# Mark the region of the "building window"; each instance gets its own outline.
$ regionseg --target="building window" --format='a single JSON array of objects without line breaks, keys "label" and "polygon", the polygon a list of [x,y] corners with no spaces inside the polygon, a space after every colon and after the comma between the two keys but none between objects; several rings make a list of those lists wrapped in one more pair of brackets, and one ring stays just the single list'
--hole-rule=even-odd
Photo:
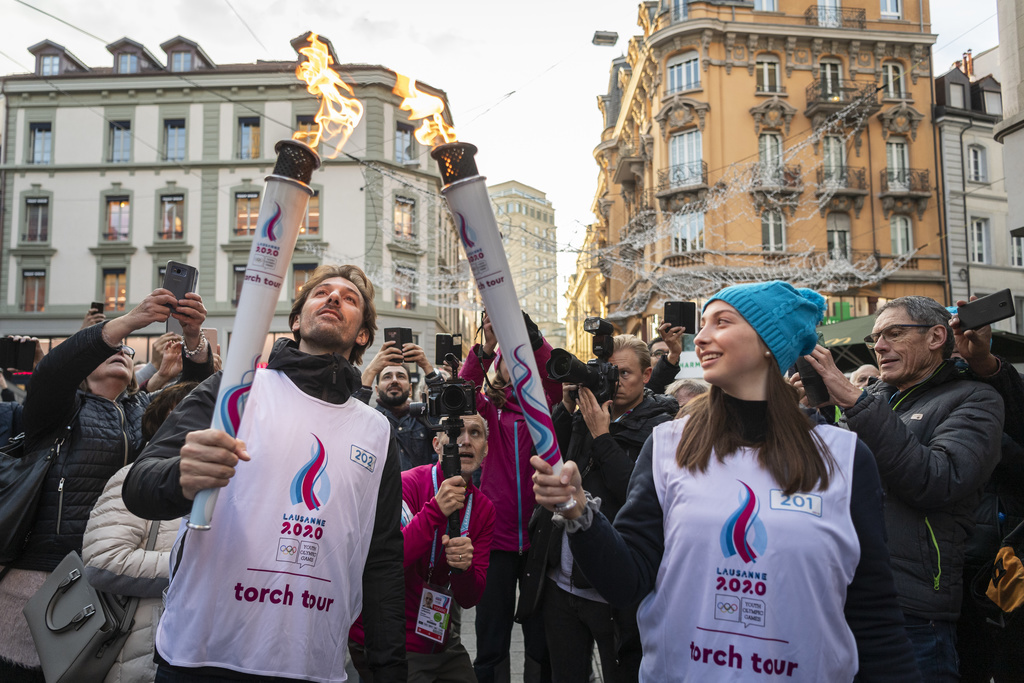
[{"label": "building window", "polygon": [[902,255],[910,253],[913,249],[913,244],[911,230],[911,222],[908,217],[901,215],[894,215],[890,220],[892,251],[893,255]]},{"label": "building window", "polygon": [[415,200],[400,196],[396,196],[394,200],[394,228],[396,237],[411,239],[415,239]]},{"label": "building window", "polygon": [[952,108],[963,109],[965,108],[965,89],[963,84],[955,83],[949,84],[949,97],[948,106]]},{"label": "building window", "polygon": [[297,139],[307,142],[313,139],[316,135],[319,128],[314,115],[298,115],[296,118],[296,134]]},{"label": "building window", "polygon": [[22,272],[22,310],[25,312],[43,312],[45,308],[46,270],[26,270]]},{"label": "building window", "polygon": [[977,145],[973,145],[968,148],[968,157],[969,179],[975,182],[987,182],[987,157],[985,148]]},{"label": "building window", "polygon": [[880,0],[881,19],[901,19],[901,0]]},{"label": "building window", "polygon": [[688,0],[672,0],[672,22],[685,21],[688,17]]},{"label": "building window", "polygon": [[256,159],[260,157],[261,142],[260,141],[260,121],[259,117],[242,117],[238,119],[239,127],[239,136],[238,155],[240,159]]},{"label": "building window", "polygon": [[1010,265],[1014,267],[1024,267],[1024,237],[1011,237]]},{"label": "building window", "polygon": [[48,122],[37,122],[29,125],[30,142],[28,162],[32,164],[47,164],[51,163],[52,153],[52,124]]},{"label": "building window", "polygon": [[699,59],[695,52],[688,52],[669,59],[667,66],[668,78],[668,93],[672,93],[687,90],[695,89],[700,87]]},{"label": "building window", "polygon": [[823,143],[823,177],[825,184],[831,187],[844,187],[847,182],[845,164],[845,146],[843,138],[836,136],[825,136]]},{"label": "building window", "polygon": [[181,161],[185,159],[186,140],[185,133],[185,123],[184,119],[169,119],[164,121],[165,141],[165,152],[164,159],[168,161]]},{"label": "building window", "polygon": [[784,251],[785,247],[784,222],[783,214],[779,211],[767,211],[762,214],[762,251]]},{"label": "building window", "polygon": [[171,72],[187,72],[192,70],[192,54],[187,51],[176,51],[171,53]]},{"label": "building window", "polygon": [[1001,100],[1001,93],[992,91],[983,91],[984,99],[985,113],[992,115],[996,115],[1001,116],[1003,112]]},{"label": "building window", "polygon": [[754,0],[754,9],[757,11],[778,11],[777,0]]},{"label": "building window", "polygon": [[698,130],[692,130],[687,132],[675,135],[670,140],[669,156],[670,166],[669,180],[671,187],[683,187],[703,183],[702,146],[702,133]]},{"label": "building window", "polygon": [[764,55],[759,57],[756,63],[757,92],[761,92],[774,93],[781,92],[780,72],[778,59],[773,56]]},{"label": "building window", "polygon": [[124,311],[126,307],[127,296],[126,295],[126,270],[123,268],[115,269],[103,269],[102,273],[103,279],[103,292],[105,307],[106,311]]},{"label": "building window", "polygon": [[404,164],[412,162],[416,160],[414,130],[411,125],[404,123],[398,123],[396,127],[395,142],[395,162],[398,164]]},{"label": "building window", "polygon": [[129,162],[131,159],[131,121],[115,121],[110,123],[109,153],[108,156],[110,162],[118,163]]},{"label": "building window", "polygon": [[850,219],[848,214],[838,213],[833,213],[828,216],[826,221],[828,258],[832,260],[850,260]]},{"label": "building window", "polygon": [[46,242],[48,238],[49,208],[49,199],[44,197],[28,197],[26,201],[26,213],[25,232],[22,236],[22,242]]},{"label": "building window", "polygon": [[887,162],[887,178],[889,190],[909,190],[909,166],[908,147],[905,140],[898,138],[891,138],[886,142]]},{"label": "building window", "polygon": [[882,78],[885,98],[903,98],[905,93],[904,88],[903,69],[900,64],[893,62],[887,62],[883,65]]},{"label": "building window", "polygon": [[396,309],[411,310],[415,309],[416,305],[415,297],[416,281],[416,274],[414,269],[402,266],[398,266],[395,271],[394,290],[394,305]]},{"label": "building window", "polygon": [[233,294],[232,305],[237,307],[239,302],[245,280],[246,265],[234,265],[232,274],[233,276]]},{"label": "building window", "polygon": [[319,235],[320,213],[320,201],[319,191],[314,191],[313,195],[309,197],[304,218],[299,230],[300,235]]},{"label": "building window", "polygon": [[236,219],[235,235],[241,237],[254,235],[256,230],[259,210],[260,197],[259,192],[239,192],[235,193]]},{"label": "building window", "polygon": [[702,211],[692,213],[676,213],[671,217],[672,247],[674,253],[683,253],[691,251],[704,250],[704,215]]},{"label": "building window", "polygon": [[842,64],[836,61],[825,61],[823,60],[820,65],[819,70],[820,79],[821,83],[819,92],[822,97],[836,99],[837,101],[842,99]]},{"label": "building window", "polygon": [[130,198],[125,196],[106,196],[106,229],[103,235],[104,241],[128,241],[130,236]]},{"label": "building window", "polygon": [[295,264],[293,267],[293,301],[298,298],[303,287],[309,279],[317,266],[316,264]]},{"label": "building window", "polygon": [[177,194],[175,195],[164,195],[160,196],[161,206],[161,225],[158,237],[162,240],[177,240],[183,238],[184,200],[184,195]]},{"label": "building window", "polygon": [[991,262],[991,256],[989,226],[989,220],[986,218],[978,218],[972,217],[970,225],[970,235],[971,239],[970,250],[970,259],[972,263],[986,264]]},{"label": "building window", "polygon": [[775,133],[763,133],[759,137],[760,184],[777,185],[783,185],[783,161],[782,136]]},{"label": "building window", "polygon": [[45,55],[40,58],[40,75],[45,76],[54,76],[59,75],[60,69],[60,57],[57,55]]},{"label": "building window", "polygon": [[118,73],[125,74],[134,73],[138,73],[139,69],[138,60],[138,55],[127,53],[122,54],[118,55]]}]

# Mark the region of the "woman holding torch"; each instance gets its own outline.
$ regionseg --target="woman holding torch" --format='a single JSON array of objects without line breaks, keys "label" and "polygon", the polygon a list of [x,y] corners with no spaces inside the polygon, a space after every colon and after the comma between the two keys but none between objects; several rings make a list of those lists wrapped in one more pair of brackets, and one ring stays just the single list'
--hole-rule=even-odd
[{"label": "woman holding torch", "polygon": [[682,418],[657,427],[639,455],[625,503],[612,526],[599,511],[599,501],[585,496],[575,464],[570,462],[555,476],[548,464],[534,457],[536,501],[551,509],[570,498],[576,505],[554,517],[566,526],[574,558],[590,581],[610,603],[625,606],[639,601],[638,620],[644,652],[640,678],[661,681],[743,680],[772,675],[798,680],[920,680],[904,630],[883,535],[881,485],[872,454],[852,433],[808,421],[781,372],[816,345],[815,327],[826,308],[822,296],[776,281],[727,287],[706,303],[695,347],[711,392],[689,403]]}]

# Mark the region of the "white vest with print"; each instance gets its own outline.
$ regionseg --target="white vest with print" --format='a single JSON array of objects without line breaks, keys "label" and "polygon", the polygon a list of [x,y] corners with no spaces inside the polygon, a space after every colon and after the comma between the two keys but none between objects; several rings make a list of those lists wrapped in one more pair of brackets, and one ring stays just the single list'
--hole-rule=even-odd
[{"label": "white vest with print", "polygon": [[676,465],[676,449],[688,418],[663,424],[654,429],[653,477],[664,517],[665,545],[654,589],[641,603],[637,617],[644,649],[640,679],[649,683],[675,681],[851,681],[858,670],[856,643],[844,617],[845,594],[860,559],[860,547],[850,514],[850,495],[856,435],[836,428],[821,426],[816,428],[838,464],[828,490],[786,496],[770,474],[758,465],[755,450],[742,448],[720,463],[713,453],[706,473],[693,473]]},{"label": "white vest with print", "polygon": [[346,680],[344,667],[349,628],[362,609],[362,576],[373,528],[380,482],[389,447],[390,425],[384,416],[355,399],[336,406],[303,394],[283,373],[271,370],[257,371],[239,430],[252,461],[240,462],[229,485],[221,491],[210,531],[181,530],[172,555],[172,568],[183,545],[180,564],[172,577],[156,641],[158,651],[170,664],[186,667],[219,667],[252,674],[334,682]]}]

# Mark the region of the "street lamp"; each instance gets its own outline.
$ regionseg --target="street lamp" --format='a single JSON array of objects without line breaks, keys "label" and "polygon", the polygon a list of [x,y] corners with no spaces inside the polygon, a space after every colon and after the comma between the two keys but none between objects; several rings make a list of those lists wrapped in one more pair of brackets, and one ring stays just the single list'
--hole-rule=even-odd
[{"label": "street lamp", "polygon": [[619,33],[611,31],[595,31],[592,41],[593,44],[599,46],[614,46],[617,42]]}]

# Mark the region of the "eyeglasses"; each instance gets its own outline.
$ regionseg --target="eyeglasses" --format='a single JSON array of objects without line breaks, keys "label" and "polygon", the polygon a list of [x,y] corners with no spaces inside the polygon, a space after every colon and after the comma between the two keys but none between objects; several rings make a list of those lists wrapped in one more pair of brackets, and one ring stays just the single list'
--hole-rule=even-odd
[{"label": "eyeglasses", "polygon": [[870,334],[864,337],[864,342],[868,349],[873,349],[880,338],[884,338],[888,343],[896,343],[904,339],[906,335],[906,330],[910,328],[930,328],[935,325],[921,324],[896,324],[888,327],[877,333]]},{"label": "eyeglasses", "polygon": [[656,358],[667,355],[669,351],[663,350],[656,350],[658,351],[653,351],[651,354],[652,357]]},{"label": "eyeglasses", "polygon": [[118,350],[130,359],[134,358],[135,354],[135,350],[129,346],[125,344],[121,344]]}]

